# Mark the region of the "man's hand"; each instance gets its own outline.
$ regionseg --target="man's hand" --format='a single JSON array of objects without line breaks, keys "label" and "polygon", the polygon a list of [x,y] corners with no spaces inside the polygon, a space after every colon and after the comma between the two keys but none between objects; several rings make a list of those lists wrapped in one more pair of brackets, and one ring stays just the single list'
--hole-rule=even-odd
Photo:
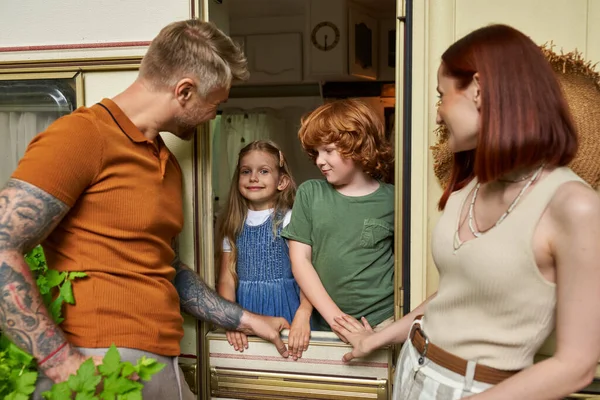
[{"label": "man's hand", "polygon": [[[80,366],[87,358],[79,352],[74,351],[60,363],[54,363],[54,365],[47,368],[41,367],[45,375],[56,383],[59,383],[68,380],[70,375],[75,375]],[[92,358],[96,366],[102,364],[103,356],[93,356]]]},{"label": "man's hand", "polygon": [[241,318],[238,330],[248,335],[255,335],[273,343],[281,355],[286,359],[289,355],[287,348],[280,336],[281,330],[290,328],[289,323],[284,318],[263,316],[244,311]]}]

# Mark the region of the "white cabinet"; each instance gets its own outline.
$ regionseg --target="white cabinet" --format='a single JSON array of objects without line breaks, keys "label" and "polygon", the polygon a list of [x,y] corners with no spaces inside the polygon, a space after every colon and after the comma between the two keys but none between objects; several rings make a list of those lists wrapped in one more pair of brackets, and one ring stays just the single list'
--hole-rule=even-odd
[{"label": "white cabinet", "polygon": [[303,80],[302,65],[302,38],[300,33],[288,33],[284,34],[273,34],[251,35],[235,38],[236,41],[244,46],[248,62],[250,73],[250,78],[249,83],[288,83],[299,82]]}]

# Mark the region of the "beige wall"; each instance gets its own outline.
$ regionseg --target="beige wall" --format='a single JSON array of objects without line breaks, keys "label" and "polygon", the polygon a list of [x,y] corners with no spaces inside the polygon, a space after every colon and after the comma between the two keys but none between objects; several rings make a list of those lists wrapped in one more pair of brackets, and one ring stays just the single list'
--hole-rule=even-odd
[{"label": "beige wall", "polygon": [[113,0],[91,1],[69,0],[0,0],[0,7],[0,61],[54,60],[59,59],[138,56],[145,54],[146,48],[145,43],[151,41],[162,27],[173,21],[190,18],[192,0]]},{"label": "beige wall", "polygon": [[435,101],[436,74],[442,52],[453,42],[473,30],[492,23],[502,23],[510,25],[524,32],[540,45],[553,42],[557,51],[563,50],[567,52],[577,49],[588,59],[600,63],[600,25],[592,22],[600,20],[600,0],[429,0],[414,1],[413,86],[413,132],[412,167],[411,288],[411,304],[413,308],[437,288],[438,276],[430,255],[430,235],[439,215],[436,204],[442,192],[433,175],[431,154],[429,147],[435,143]]}]

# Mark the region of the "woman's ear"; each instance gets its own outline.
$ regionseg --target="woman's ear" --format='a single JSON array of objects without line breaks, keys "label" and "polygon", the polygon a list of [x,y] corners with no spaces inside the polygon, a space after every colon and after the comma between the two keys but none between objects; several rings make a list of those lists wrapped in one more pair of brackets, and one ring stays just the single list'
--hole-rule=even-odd
[{"label": "woman's ear", "polygon": [[288,175],[284,174],[282,174],[279,180],[279,182],[277,188],[279,191],[283,191],[284,190],[288,187],[290,183],[290,179]]},{"label": "woman's ear", "polygon": [[481,108],[481,101],[482,101],[480,81],[480,77],[478,73],[473,74],[473,80],[471,84],[473,92],[473,99],[478,110]]}]

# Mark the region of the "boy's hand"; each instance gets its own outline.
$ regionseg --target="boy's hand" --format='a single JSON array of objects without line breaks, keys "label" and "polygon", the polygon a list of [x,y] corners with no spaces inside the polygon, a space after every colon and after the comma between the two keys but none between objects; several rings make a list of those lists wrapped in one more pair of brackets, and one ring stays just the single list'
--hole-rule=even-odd
[{"label": "boy's hand", "polygon": [[296,360],[302,357],[302,353],[308,349],[310,337],[310,324],[311,312],[302,308],[299,308],[296,313],[292,322],[288,342],[288,347],[293,360]]},{"label": "boy's hand", "polygon": [[235,331],[227,331],[226,334],[227,339],[230,345],[233,346],[235,351],[243,352],[244,350],[248,348],[248,341],[247,337],[244,333]]}]

